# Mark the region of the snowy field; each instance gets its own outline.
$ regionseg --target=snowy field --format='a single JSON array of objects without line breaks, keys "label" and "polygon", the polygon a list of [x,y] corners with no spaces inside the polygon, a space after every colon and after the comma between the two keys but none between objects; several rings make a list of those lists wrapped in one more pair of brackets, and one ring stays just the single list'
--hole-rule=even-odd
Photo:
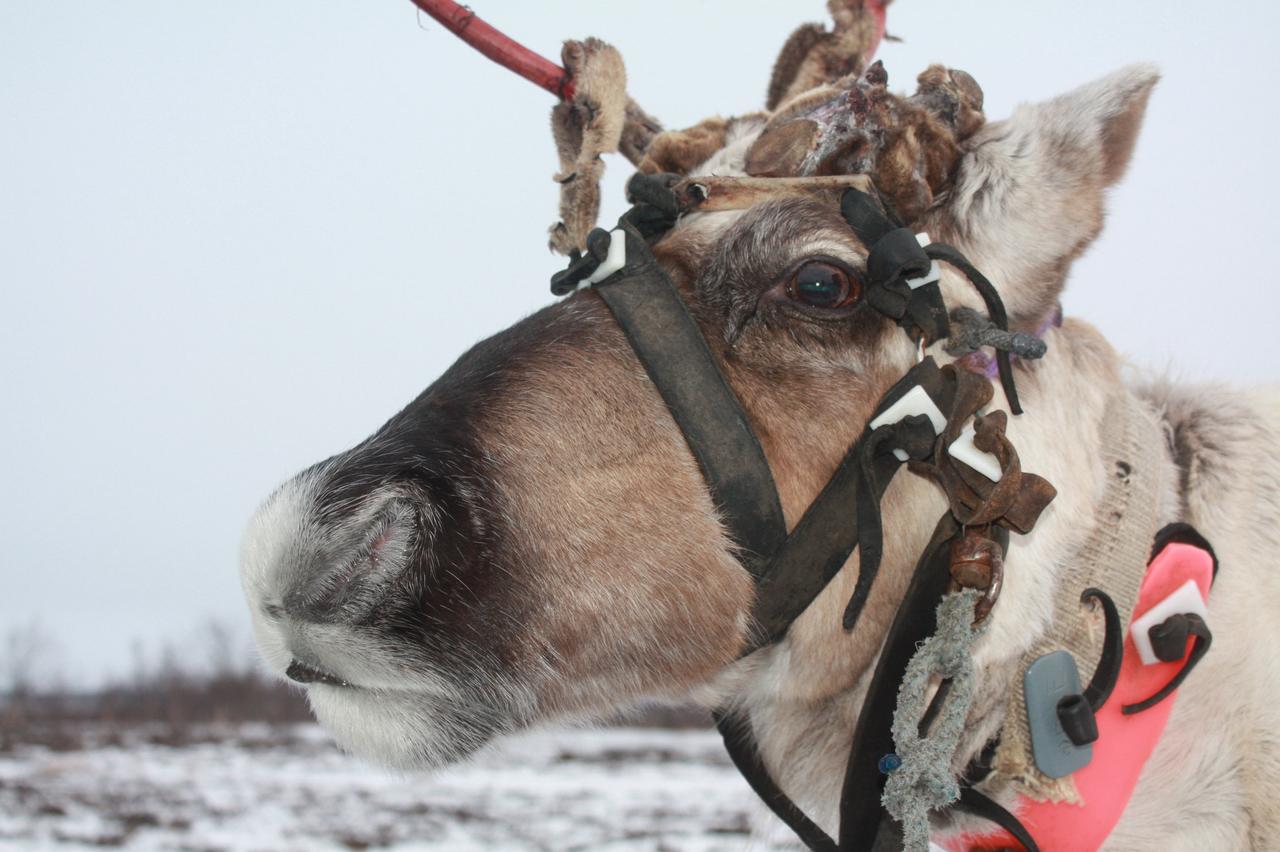
[{"label": "snowy field", "polygon": [[285,730],[249,727],[197,744],[174,748],[144,738],[63,753],[32,747],[0,755],[0,849],[101,848],[212,850],[414,849],[431,850],[771,850],[789,848],[750,837],[749,826],[760,815],[753,795],[728,762],[715,732],[627,729],[551,731],[509,740],[468,763],[431,776],[394,774],[369,767],[339,752],[318,728],[302,726]]}]

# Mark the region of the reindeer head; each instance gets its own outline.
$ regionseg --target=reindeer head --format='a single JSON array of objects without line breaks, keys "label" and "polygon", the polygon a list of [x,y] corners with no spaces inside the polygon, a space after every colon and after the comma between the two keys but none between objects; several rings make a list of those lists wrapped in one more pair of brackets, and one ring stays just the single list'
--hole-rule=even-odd
[{"label": "reindeer head", "polygon": [[[267,498],[243,539],[242,572],[258,643],[271,670],[305,684],[315,713],[347,748],[395,765],[438,765],[461,757],[497,734],[551,718],[604,713],[643,698],[699,692],[711,700],[748,687],[812,689],[815,671],[834,686],[851,683],[871,660],[903,589],[908,565],[943,505],[925,492],[890,494],[884,570],[857,630],[845,634],[839,619],[857,568],[848,566],[795,624],[784,644],[738,661],[752,633],[753,583],[739,561],[684,438],[599,296],[587,288],[482,341],[367,440],[295,476]],[[930,68],[912,99],[889,95],[881,68],[789,93],[804,62],[772,85],[774,112],[721,122],[649,141],[643,170],[725,175],[819,175],[867,173],[911,226],[958,246],[997,284],[1016,328],[1034,331],[1055,306],[1070,264],[1100,230],[1104,190],[1124,172],[1156,73],[1148,67],[1130,67],[1054,100],[1021,108],[1005,121],[982,123],[980,89],[963,73]],[[763,445],[789,524],[797,520],[862,430],[878,398],[914,363],[915,349],[900,329],[864,304],[862,280],[867,254],[831,197],[798,195],[763,198],[740,210],[691,213],[654,246],[655,255],[678,287]],[[948,272],[942,283],[949,306],[980,306],[967,284]],[[1037,393],[1034,367],[1019,376],[1031,401]],[[751,687],[752,677],[771,664],[779,677]]]}]

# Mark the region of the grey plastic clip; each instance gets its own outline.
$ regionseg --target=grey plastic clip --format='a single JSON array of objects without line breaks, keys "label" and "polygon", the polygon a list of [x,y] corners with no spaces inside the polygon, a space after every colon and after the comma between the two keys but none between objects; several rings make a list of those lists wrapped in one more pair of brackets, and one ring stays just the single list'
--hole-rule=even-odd
[{"label": "grey plastic clip", "polygon": [[1024,677],[1024,690],[1035,765],[1042,773],[1051,778],[1064,777],[1086,766],[1092,758],[1092,744],[1076,745],[1065,731],[1059,718],[1058,707],[1063,698],[1082,693],[1079,674],[1074,658],[1064,649],[1041,656],[1029,666]]}]

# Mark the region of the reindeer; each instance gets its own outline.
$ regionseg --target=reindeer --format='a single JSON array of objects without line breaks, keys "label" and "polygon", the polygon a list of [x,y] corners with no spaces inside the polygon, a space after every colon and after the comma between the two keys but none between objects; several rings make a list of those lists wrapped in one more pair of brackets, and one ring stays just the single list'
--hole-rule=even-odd
[{"label": "reindeer", "polygon": [[[299,473],[268,497],[245,531],[241,570],[258,644],[271,671],[304,685],[315,714],[345,748],[389,767],[447,767],[502,735],[554,720],[596,718],[647,699],[689,699],[748,718],[762,762],[779,787],[829,833],[838,821],[845,761],[877,658],[946,497],[925,477],[896,476],[883,496],[883,566],[853,630],[841,622],[860,569],[856,552],[774,644],[759,643],[757,588],[682,432],[596,289],[583,288],[480,343],[365,441]],[[567,200],[551,240],[565,251],[585,250],[595,211],[590,175],[572,169],[621,144],[645,174],[673,173],[683,181],[864,175],[912,229],[955,246],[996,285],[1011,330],[1043,339],[1048,354],[1013,366],[1024,411],[1007,426],[1025,468],[1052,480],[1058,493],[1030,534],[1009,542],[1000,597],[973,646],[974,698],[951,770],[960,774],[1010,721],[1018,660],[1055,639],[1064,588],[1083,569],[1106,583],[1118,567],[1093,558],[1088,542],[1113,519],[1099,510],[1117,473],[1105,450],[1122,410],[1148,487],[1129,511],[1143,531],[1117,546],[1146,554],[1153,528],[1186,520],[1213,542],[1222,567],[1208,604],[1213,648],[1181,686],[1167,724],[1105,846],[1110,849],[1271,849],[1280,830],[1280,665],[1264,650],[1279,643],[1280,581],[1270,567],[1280,547],[1280,487],[1275,398],[1122,377],[1122,359],[1091,325],[1075,317],[1052,321],[1072,263],[1101,231],[1106,190],[1124,175],[1158,71],[1137,64],[995,122],[983,119],[978,85],[963,72],[931,67],[912,98],[890,94],[882,67],[872,64],[861,3],[833,2],[837,29],[803,28],[784,46],[763,112],[666,134],[617,87],[622,65],[601,42],[569,43],[565,58],[578,90],[557,109]],[[865,303],[868,247],[842,218],[838,194],[761,192],[726,210],[710,205],[685,213],[650,248],[685,303],[762,447],[788,529],[794,527],[864,430],[883,394],[918,361],[920,344],[938,361],[982,372],[981,353],[960,354],[943,342],[914,341]],[[1036,772],[999,760],[981,788],[1013,812]],[[957,269],[942,263],[940,290],[953,313],[986,309]],[[935,814],[934,841],[944,845],[981,831],[970,817]],[[1079,802],[1079,791],[1050,783],[1037,796]],[[993,407],[1013,408],[1004,387],[995,386]]]}]

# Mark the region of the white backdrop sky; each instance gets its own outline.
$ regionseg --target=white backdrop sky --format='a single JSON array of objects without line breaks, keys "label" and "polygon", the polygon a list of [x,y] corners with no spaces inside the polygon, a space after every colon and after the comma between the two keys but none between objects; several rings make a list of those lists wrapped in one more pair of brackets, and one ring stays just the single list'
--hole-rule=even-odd
[{"label": "white backdrop sky", "polygon": [[[240,530],[258,501],[285,476],[361,439],[415,395],[469,345],[548,302],[547,278],[562,262],[544,249],[556,202],[547,95],[477,56],[403,0],[269,0],[69,2],[6,0],[0,4],[0,529],[0,632],[37,617],[60,641],[65,674],[83,685],[128,668],[132,643],[187,642],[201,620],[213,615],[245,630],[235,561]],[[984,86],[988,117],[1002,118],[1016,102],[1047,98],[1131,61],[1155,60],[1164,70],[1129,177],[1111,196],[1108,230],[1071,275],[1066,311],[1094,320],[1134,360],[1196,380],[1276,381],[1272,322],[1280,310],[1273,282],[1280,188],[1274,169],[1280,5],[1268,2],[898,0],[890,9],[889,29],[907,40],[881,49],[894,88],[914,90],[914,76],[932,60],[968,70]],[[774,53],[795,24],[826,19],[822,0],[783,3],[676,0],[620,2],[474,0],[479,14],[553,59],[563,38],[596,34],[622,48],[635,98],[670,127],[760,108]],[[625,160],[611,161],[603,221],[621,213]]]}]

